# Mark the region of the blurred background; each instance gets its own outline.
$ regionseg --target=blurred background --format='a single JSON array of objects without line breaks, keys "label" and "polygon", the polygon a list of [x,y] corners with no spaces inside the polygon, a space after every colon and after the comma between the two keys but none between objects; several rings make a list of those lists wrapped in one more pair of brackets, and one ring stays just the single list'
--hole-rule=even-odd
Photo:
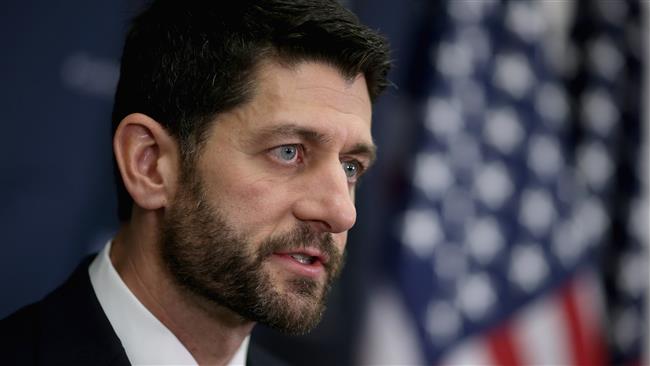
[{"label": "blurred background", "polygon": [[[309,336],[287,338],[259,325],[254,336],[276,354],[299,365],[417,365],[430,364],[566,365],[647,364],[648,336],[648,118],[647,70],[650,3],[644,0],[502,0],[351,0],[344,2],[366,24],[387,36],[393,48],[392,85],[374,106],[373,134],[379,149],[379,163],[361,183],[358,198],[358,223],[349,235],[347,268],[332,294],[324,322]],[[110,115],[124,32],[143,1],[4,1],[0,37],[6,49],[0,59],[2,128],[0,136],[0,229],[3,234],[0,262],[0,318],[40,298],[64,281],[84,256],[101,248],[117,229],[111,157]]]}]

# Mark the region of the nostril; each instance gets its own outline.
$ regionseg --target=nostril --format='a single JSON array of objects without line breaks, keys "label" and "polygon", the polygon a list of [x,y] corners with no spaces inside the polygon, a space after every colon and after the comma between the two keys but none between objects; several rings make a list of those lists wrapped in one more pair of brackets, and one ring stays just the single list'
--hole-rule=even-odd
[{"label": "nostril", "polygon": [[331,232],[333,231],[331,226],[328,222],[319,220],[314,220],[316,221],[312,221],[309,223],[312,228],[317,232]]}]

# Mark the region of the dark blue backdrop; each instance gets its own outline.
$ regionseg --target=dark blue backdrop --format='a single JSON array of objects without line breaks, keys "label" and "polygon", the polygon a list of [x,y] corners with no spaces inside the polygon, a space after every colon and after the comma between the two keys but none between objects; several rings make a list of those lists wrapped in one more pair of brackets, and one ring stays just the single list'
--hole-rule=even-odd
[{"label": "dark blue backdrop", "polygon": [[4,48],[0,64],[1,81],[0,96],[2,127],[0,190],[0,225],[2,237],[0,317],[24,304],[37,300],[62,281],[86,253],[95,249],[110,236],[115,227],[112,177],[110,169],[110,113],[114,88],[118,75],[118,58],[127,10],[123,1],[86,1],[76,0],[63,2],[35,1],[28,2],[12,1],[4,3],[0,24],[0,38]]}]

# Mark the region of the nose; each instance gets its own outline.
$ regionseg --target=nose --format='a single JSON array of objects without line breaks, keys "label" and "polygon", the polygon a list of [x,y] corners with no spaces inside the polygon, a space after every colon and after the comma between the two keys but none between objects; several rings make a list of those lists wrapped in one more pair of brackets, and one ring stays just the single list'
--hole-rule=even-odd
[{"label": "nose", "polygon": [[293,210],[295,217],[302,221],[309,223],[314,229],[321,232],[340,233],[349,230],[354,224],[356,220],[356,209],[354,203],[354,197],[345,174],[339,162],[322,167],[303,182],[306,186],[301,189],[302,195],[294,204]]}]

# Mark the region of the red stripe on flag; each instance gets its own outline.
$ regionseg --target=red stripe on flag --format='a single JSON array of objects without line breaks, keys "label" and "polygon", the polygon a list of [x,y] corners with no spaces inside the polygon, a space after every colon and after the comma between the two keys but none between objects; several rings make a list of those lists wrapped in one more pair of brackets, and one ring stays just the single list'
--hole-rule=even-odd
[{"label": "red stripe on flag", "polygon": [[609,356],[607,344],[606,340],[603,334],[596,332],[595,331],[592,338],[593,344],[593,352],[592,352],[594,364],[597,365],[605,365],[609,364]]},{"label": "red stripe on flag", "polygon": [[496,365],[505,366],[517,366],[521,365],[521,358],[519,354],[519,350],[515,345],[513,338],[512,330],[507,322],[499,326],[490,332],[487,338],[487,342],[490,353]]},{"label": "red stripe on flag", "polygon": [[594,366],[605,365],[606,355],[604,341],[602,337],[597,331],[599,325],[591,323],[597,319],[591,319],[585,320],[581,315],[584,306],[593,306],[596,304],[578,304],[575,293],[576,289],[576,284],[571,281],[560,291],[560,300],[562,304],[563,312],[563,316],[566,318],[571,346],[573,365],[580,366]]}]

